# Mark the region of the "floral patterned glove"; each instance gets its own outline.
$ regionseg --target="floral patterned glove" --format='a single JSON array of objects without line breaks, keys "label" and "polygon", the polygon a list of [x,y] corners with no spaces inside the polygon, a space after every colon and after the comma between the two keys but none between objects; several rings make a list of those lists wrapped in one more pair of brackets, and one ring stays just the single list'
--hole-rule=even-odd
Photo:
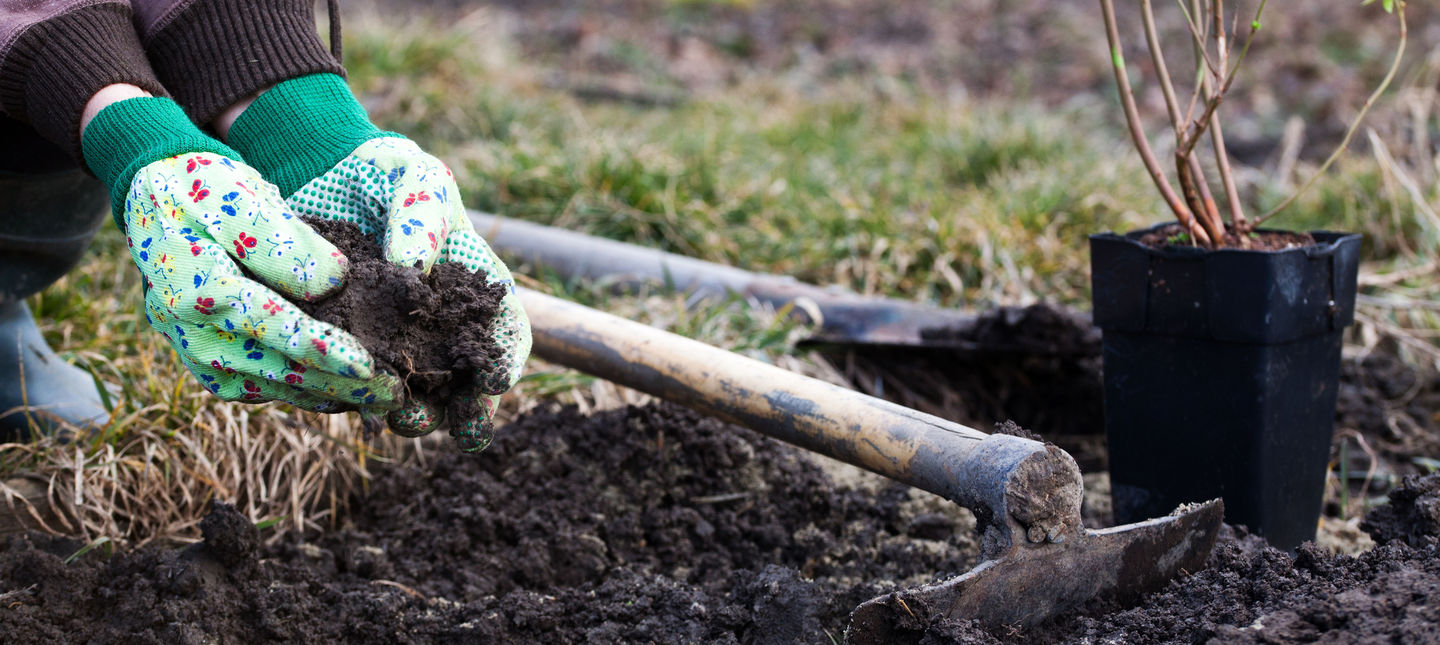
[{"label": "floral patterned glove", "polygon": [[341,285],[347,262],[341,253],[292,214],[277,191],[252,168],[235,160],[240,156],[197,130],[170,99],[137,98],[107,106],[87,127],[83,143],[87,164],[111,186],[117,222],[127,234],[131,255],[144,277],[146,317],[151,326],[165,336],[188,369],[210,390],[224,399],[256,402],[282,400],[310,410],[393,409],[401,389],[396,377],[374,371],[371,357],[352,335],[303,313],[286,299],[319,299]]},{"label": "floral patterned glove", "polygon": [[470,395],[478,405],[451,405],[451,409],[477,409],[477,417],[445,419],[445,411],[433,409],[417,400],[389,414],[389,426],[399,434],[418,437],[447,424],[463,450],[479,451],[489,444],[491,422],[499,395],[510,389],[519,378],[532,344],[528,320],[514,292],[511,273],[469,223],[452,174],[440,160],[424,152],[412,141],[374,127],[341,78],[326,73],[285,81],[260,96],[233,124],[228,138],[266,177],[277,184],[293,209],[303,216],[350,221],[381,241],[386,258],[398,264],[414,265],[427,270],[436,262],[459,262],[472,272],[483,272],[488,282],[512,286],[492,326],[494,341],[504,349],[501,361],[477,375],[475,390]]}]

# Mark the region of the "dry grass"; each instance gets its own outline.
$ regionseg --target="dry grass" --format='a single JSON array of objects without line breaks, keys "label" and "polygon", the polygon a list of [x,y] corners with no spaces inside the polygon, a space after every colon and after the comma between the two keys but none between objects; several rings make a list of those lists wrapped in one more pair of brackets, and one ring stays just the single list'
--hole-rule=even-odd
[{"label": "dry grass", "polygon": [[[40,529],[91,539],[103,537],[139,545],[156,538],[189,538],[213,498],[234,502],[255,521],[284,516],[289,527],[316,526],[334,517],[357,483],[366,476],[366,464],[381,454],[402,454],[397,439],[382,439],[380,448],[364,444],[355,420],[344,416],[320,417],[277,406],[248,406],[220,401],[196,386],[169,349],[138,315],[139,287],[119,233],[108,225],[95,244],[92,260],[30,302],[49,340],[103,382],[120,386],[112,400],[113,420],[92,439],[67,445],[48,438],[35,443],[0,445],[0,473],[43,483],[54,516],[26,513]],[[23,503],[12,488],[6,488],[10,504]]]}]

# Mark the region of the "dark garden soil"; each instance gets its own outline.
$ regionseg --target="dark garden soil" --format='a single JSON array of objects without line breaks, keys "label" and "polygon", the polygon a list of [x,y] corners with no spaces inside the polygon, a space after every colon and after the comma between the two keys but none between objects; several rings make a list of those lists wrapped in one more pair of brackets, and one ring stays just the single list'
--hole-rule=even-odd
[{"label": "dark garden soil", "polygon": [[[1240,248],[1259,251],[1274,251],[1309,246],[1316,242],[1309,233],[1299,232],[1260,230],[1243,237],[1235,230],[1227,228],[1218,248]],[[1162,248],[1168,246],[1193,246],[1194,242],[1179,224],[1171,224],[1143,235],[1140,239],[1141,243],[1153,248]]]},{"label": "dark garden soil", "polygon": [[[477,372],[494,365],[501,351],[489,335],[489,327],[506,289],[500,285],[490,285],[482,275],[469,273],[460,263],[436,264],[428,274],[417,268],[396,265],[385,260],[379,242],[363,235],[358,227],[347,222],[311,220],[311,226],[337,246],[350,262],[345,285],[339,292],[318,303],[302,302],[297,304],[310,315],[352,332],[371,353],[381,368],[399,375],[404,383],[406,400],[417,398],[427,401],[437,411],[469,401],[456,401],[456,395],[472,389]],[[473,419],[475,414],[460,414]]]},{"label": "dark garden soil", "polygon": [[[65,564],[79,543],[35,535],[14,537],[0,551],[0,630],[12,642],[303,642],[674,643],[832,643],[842,638],[848,612],[864,600],[894,588],[950,577],[973,566],[977,551],[970,515],[930,495],[823,464],[797,449],[666,404],[581,415],[572,409],[541,409],[502,429],[494,444],[478,457],[443,450],[428,454],[424,468],[381,466],[340,527],[304,536],[290,535],[267,542],[233,510],[219,504],[202,527],[206,541],[179,550],[153,546],[104,558],[98,549]],[[1227,531],[1206,570],[1176,581],[1134,609],[1098,603],[1038,629],[987,631],[957,620],[917,626],[913,643],[1174,642],[1435,642],[1440,636],[1439,476],[1409,478],[1365,524],[1383,545],[1355,559],[1303,546],[1293,558],[1241,533]],[[1397,396],[1419,412],[1414,391],[1434,391],[1434,378],[1415,378],[1398,394],[1376,388],[1399,378],[1393,366],[1375,358],[1347,368],[1339,428],[1362,421],[1343,401],[1365,401],[1397,415]]]},{"label": "dark garden soil", "polygon": [[1038,304],[1025,307],[1001,307],[980,314],[974,324],[958,328],[934,328],[922,330],[922,339],[934,346],[912,347],[857,346],[822,350],[823,357],[849,378],[852,388],[973,427],[987,429],[1007,420],[1040,433],[1072,454],[1086,473],[1106,469],[1106,457],[1103,442],[1103,386],[1100,356],[1100,334],[1086,315],[1052,305]]}]

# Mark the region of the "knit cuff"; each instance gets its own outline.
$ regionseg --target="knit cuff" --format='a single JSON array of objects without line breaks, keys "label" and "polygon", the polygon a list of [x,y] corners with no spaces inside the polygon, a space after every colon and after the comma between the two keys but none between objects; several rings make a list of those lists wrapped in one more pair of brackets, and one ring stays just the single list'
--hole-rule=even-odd
[{"label": "knit cuff", "polygon": [[138,86],[156,96],[168,95],[147,61],[133,27],[129,7],[120,1],[83,6],[32,25],[17,37],[0,66],[0,109],[8,116],[27,123],[41,135],[65,149],[78,161],[82,159],[79,125],[85,104],[100,89],[110,84],[126,83]]},{"label": "knit cuff", "polygon": [[165,98],[141,97],[116,102],[101,110],[87,125],[82,143],[86,165],[109,187],[112,203],[112,212],[120,229],[124,231],[124,206],[134,176],[145,166],[165,158],[188,153],[209,152],[239,161],[243,158],[229,147],[199,130],[173,100]]},{"label": "knit cuff", "polygon": [[165,20],[154,33],[144,33],[143,43],[157,74],[196,124],[209,124],[228,107],[265,88],[285,80],[316,73],[343,74],[343,68],[327,50],[317,34],[311,0],[275,0],[261,3],[250,0],[196,0],[172,17]]},{"label": "knit cuff", "polygon": [[341,77],[331,74],[317,74],[283,82],[258,97],[236,120],[228,132],[228,142],[288,198],[306,184],[328,171],[363,143],[378,137],[403,137],[399,134],[382,131],[371,123],[365,111]]}]

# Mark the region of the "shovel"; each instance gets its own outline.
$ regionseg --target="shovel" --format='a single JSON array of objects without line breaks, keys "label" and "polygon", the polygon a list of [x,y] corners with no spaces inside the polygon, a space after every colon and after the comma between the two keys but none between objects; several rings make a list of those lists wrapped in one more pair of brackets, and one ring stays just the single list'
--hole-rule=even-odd
[{"label": "shovel", "polygon": [[644,283],[664,283],[696,297],[724,297],[732,293],[780,309],[790,304],[800,321],[816,327],[807,344],[878,349],[919,349],[977,353],[1008,353],[1032,355],[1098,355],[1099,335],[1085,316],[1007,306],[981,314],[929,306],[896,299],[864,296],[832,287],[826,288],[798,281],[794,277],[755,273],[724,265],[539,224],[472,211],[467,212],[475,228],[496,251],[552,271],[565,278],[606,279],[627,287]]},{"label": "shovel", "polygon": [[905,616],[927,625],[940,618],[975,619],[988,626],[1035,625],[1101,596],[1128,602],[1160,587],[1177,574],[1203,569],[1224,516],[1220,499],[1185,507],[1169,516],[1099,531],[1085,529],[1081,523],[1082,477],[1072,457],[1054,445],[1009,435],[986,433],[640,324],[526,289],[518,292],[532,324],[535,356],[621,384],[942,496],[973,511],[983,532],[981,564],[962,576],[922,587],[894,592],[868,601],[853,611],[846,640],[859,643],[893,642]]}]

